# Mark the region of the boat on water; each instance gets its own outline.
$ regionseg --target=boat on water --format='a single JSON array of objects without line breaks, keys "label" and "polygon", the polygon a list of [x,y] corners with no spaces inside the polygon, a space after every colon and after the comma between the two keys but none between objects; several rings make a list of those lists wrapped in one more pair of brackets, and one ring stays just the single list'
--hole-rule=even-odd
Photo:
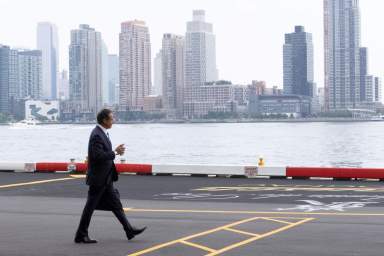
[{"label": "boat on water", "polygon": [[378,115],[380,116],[375,116],[371,117],[371,119],[369,120],[374,121],[384,121],[384,116]]},{"label": "boat on water", "polygon": [[9,124],[13,127],[22,127],[20,128],[27,127],[34,127],[40,123],[40,122],[34,119],[25,119],[18,122],[12,123]]}]

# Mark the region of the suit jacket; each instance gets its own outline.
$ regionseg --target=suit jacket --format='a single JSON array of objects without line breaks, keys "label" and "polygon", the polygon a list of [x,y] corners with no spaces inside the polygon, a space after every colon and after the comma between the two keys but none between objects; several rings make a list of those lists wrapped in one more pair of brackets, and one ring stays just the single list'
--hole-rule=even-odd
[{"label": "suit jacket", "polygon": [[88,168],[86,180],[87,185],[97,186],[101,186],[105,185],[110,182],[118,180],[118,174],[113,160],[115,159],[115,153],[113,152],[111,143],[108,137],[100,127],[96,126],[93,130],[90,136],[88,147]]}]

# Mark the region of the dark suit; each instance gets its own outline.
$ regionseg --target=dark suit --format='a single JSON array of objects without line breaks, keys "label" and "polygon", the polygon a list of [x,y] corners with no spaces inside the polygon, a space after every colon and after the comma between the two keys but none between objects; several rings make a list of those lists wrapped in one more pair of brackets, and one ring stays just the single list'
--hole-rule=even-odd
[{"label": "dark suit", "polygon": [[118,180],[118,174],[113,160],[115,159],[115,154],[112,149],[112,145],[109,139],[103,130],[97,125],[93,130],[90,136],[88,148],[88,169],[86,179],[86,183],[89,187],[87,201],[83,211],[78,229],[76,233],[76,237],[81,237],[88,236],[88,229],[92,215],[95,209],[102,210],[112,211],[118,219],[126,232],[131,232],[132,228],[126,217],[120,200],[120,196],[118,190],[113,187],[113,182]]}]

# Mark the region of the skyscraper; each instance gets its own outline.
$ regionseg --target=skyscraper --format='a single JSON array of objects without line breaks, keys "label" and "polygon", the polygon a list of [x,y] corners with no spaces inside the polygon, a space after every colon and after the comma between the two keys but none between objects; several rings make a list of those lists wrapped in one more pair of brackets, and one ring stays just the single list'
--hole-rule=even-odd
[{"label": "skyscraper", "polygon": [[66,70],[61,70],[63,71],[59,73],[58,86],[59,95],[59,99],[64,100],[68,100],[69,98],[69,88],[68,71]]},{"label": "skyscraper", "polygon": [[156,55],[154,59],[154,82],[153,89],[152,93],[155,95],[162,95],[162,89],[163,91],[162,84],[162,50],[160,50]]},{"label": "skyscraper", "polygon": [[69,48],[69,72],[70,94],[70,99],[76,107],[81,109],[83,111],[95,113],[102,107],[102,42],[101,33],[92,28],[88,25],[80,25],[78,29],[71,30],[71,42]]},{"label": "skyscraper", "polygon": [[2,45],[0,43],[0,113],[9,113],[9,61],[10,49],[8,46]]},{"label": "skyscraper", "polygon": [[205,10],[193,10],[193,20],[187,23],[187,29],[185,39],[185,85],[187,89],[198,86],[202,86],[206,82],[216,81],[218,77],[216,65],[216,55],[215,36],[213,33],[213,27],[211,23],[205,22]]},{"label": "skyscraper", "polygon": [[365,47],[361,47],[360,50],[360,100],[363,107],[363,105],[366,107],[373,106],[372,103],[376,101],[376,97],[375,92],[376,94],[375,85],[375,80],[373,76],[369,75],[368,68],[368,49]]},{"label": "skyscraper", "polygon": [[360,100],[360,21],[359,0],[324,0],[324,25],[325,55],[325,78],[326,100],[326,106],[328,110],[343,110],[358,107]]},{"label": "skyscraper", "polygon": [[109,101],[110,97],[108,71],[109,71],[108,64],[109,66],[108,50],[107,46],[103,40],[102,45],[102,95],[103,101],[102,99],[103,105],[112,103]]},{"label": "skyscraper", "polygon": [[303,26],[295,26],[295,33],[285,34],[285,43],[283,47],[283,59],[284,81],[284,94],[292,95],[293,94],[314,97],[314,85],[313,81],[314,77],[313,66],[313,51],[312,34],[305,32]]},{"label": "skyscraper", "polygon": [[182,116],[183,110],[182,106],[183,104],[184,71],[184,37],[176,35],[170,34],[164,34],[162,44],[162,81],[163,89],[162,91],[163,105],[167,112],[168,116],[173,117]]},{"label": "skyscraper", "polygon": [[109,93],[109,102],[112,104],[118,104],[119,98],[118,99],[119,79],[119,56],[111,54],[109,55],[108,56],[108,73]]},{"label": "skyscraper", "polygon": [[20,86],[19,71],[20,70],[19,63],[19,59],[18,50],[14,49],[10,49],[9,54],[9,100],[10,108],[12,109],[16,109],[16,105],[18,100],[22,98],[21,91],[22,91]]},{"label": "skyscraper", "polygon": [[19,91],[19,97],[22,98],[30,97],[31,99],[38,100],[42,99],[42,94],[43,89],[42,82],[42,52],[39,50],[24,50],[18,52],[18,63],[19,71],[18,69]]},{"label": "skyscraper", "polygon": [[[368,51],[366,47],[361,47],[360,50],[360,101],[363,102],[367,101],[368,99],[367,94],[367,90],[369,90],[369,87],[367,86],[368,67]],[[368,78],[368,79],[372,79],[370,78]]]},{"label": "skyscraper", "polygon": [[151,47],[149,31],[144,21],[133,20],[121,23],[121,32],[119,36],[119,66],[120,72],[119,74],[120,80],[119,87],[120,85],[119,101],[122,108],[133,110],[143,110],[144,101],[144,97],[150,95],[151,83]]},{"label": "skyscraper", "polygon": [[37,28],[37,49],[42,52],[42,76],[43,86],[42,97],[45,99],[55,99],[58,97],[57,80],[59,60],[59,48],[57,30],[56,26],[54,24],[47,22],[39,22]]},{"label": "skyscraper", "polygon": [[375,97],[375,102],[381,102],[382,100],[382,96],[381,79],[379,77],[375,77],[374,80]]}]

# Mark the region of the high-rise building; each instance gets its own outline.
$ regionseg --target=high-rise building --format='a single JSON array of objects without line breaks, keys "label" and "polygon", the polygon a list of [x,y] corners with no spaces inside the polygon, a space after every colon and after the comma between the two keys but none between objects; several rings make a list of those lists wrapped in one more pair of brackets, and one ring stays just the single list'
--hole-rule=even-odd
[{"label": "high-rise building", "polygon": [[9,96],[10,104],[12,105],[14,104],[16,100],[23,98],[23,96],[21,93],[22,91],[20,86],[20,82],[19,69],[20,69],[19,64],[19,51],[16,49],[10,49],[9,56]]},{"label": "high-rise building", "polygon": [[43,86],[42,97],[45,99],[56,99],[58,96],[57,82],[57,78],[59,67],[59,49],[57,29],[55,25],[51,23],[47,22],[39,22],[37,28],[37,49],[42,52],[42,76]]},{"label": "high-rise building", "polygon": [[368,68],[368,49],[365,47],[361,47],[360,50],[360,99],[361,103],[367,107],[372,106],[372,103],[376,101],[375,79],[373,76],[369,75]]},{"label": "high-rise building", "polygon": [[19,97],[22,98],[30,97],[31,99],[38,100],[42,99],[42,94],[43,89],[42,82],[42,52],[39,50],[24,50],[18,52],[18,64],[19,68],[18,73],[19,87],[20,91],[19,93]]},{"label": "high-rise building", "polygon": [[295,32],[293,33],[285,34],[285,43],[283,47],[283,60],[284,82],[284,94],[291,95],[300,95],[314,97],[314,90],[313,51],[312,34],[305,32],[303,26],[295,26]]},{"label": "high-rise building", "polygon": [[185,85],[188,90],[193,87],[202,86],[206,82],[218,81],[218,78],[216,64],[216,55],[215,36],[213,33],[213,28],[212,24],[205,21],[205,10],[193,10],[193,20],[187,23],[187,29],[185,39]]},{"label": "high-rise building", "polygon": [[160,50],[156,55],[154,59],[154,83],[153,87],[152,94],[157,95],[162,95],[162,74],[162,50]]},{"label": "high-rise building", "polygon": [[0,112],[11,114],[15,116],[19,116],[18,109],[18,102],[24,99],[29,98],[39,100],[42,98],[42,53],[38,50],[23,50],[11,49],[7,46],[0,45]]},{"label": "high-rise building", "polygon": [[62,100],[68,100],[69,98],[69,87],[68,72],[67,70],[63,70],[63,71],[59,73],[58,87],[59,95],[59,99]]},{"label": "high-rise building", "polygon": [[42,54],[40,50],[14,49],[10,49],[9,54],[9,99],[12,106],[15,102],[15,101],[29,97],[35,100],[39,100],[43,98],[42,93],[43,89],[42,82]]},{"label": "high-rise building", "polygon": [[369,87],[367,86],[368,66],[368,51],[366,47],[361,47],[360,50],[360,101],[363,102],[367,101],[368,99],[367,94],[367,90],[369,90]]},{"label": "high-rise building", "polygon": [[151,84],[151,47],[149,30],[144,21],[133,20],[121,23],[121,32],[119,36],[119,67],[120,71],[119,76],[120,84],[119,103],[122,108],[132,110],[143,110],[144,102],[144,98],[150,94]]},{"label": "high-rise building", "polygon": [[109,62],[108,55],[108,50],[107,46],[103,40],[102,45],[102,95],[103,101],[102,99],[103,105],[112,103],[109,100],[110,96],[109,87],[109,83],[108,72],[109,70],[108,66]]},{"label": "high-rise building", "polygon": [[0,113],[9,113],[9,60],[10,50],[9,46],[1,45],[0,43]]},{"label": "high-rise building", "polygon": [[118,94],[119,88],[119,56],[110,54],[109,56],[108,54],[108,74],[109,94],[109,102],[112,104],[118,104],[119,98]]},{"label": "high-rise building", "polygon": [[[361,93],[365,95],[365,102],[369,103],[373,103],[374,102],[376,97],[375,94],[375,83],[374,78],[372,75],[368,75],[364,77],[365,79],[364,83],[365,85],[365,91]],[[363,101],[362,103],[364,103]]]},{"label": "high-rise building", "polygon": [[358,0],[324,0],[324,19],[325,65],[325,77],[326,105],[328,110],[344,110],[350,108],[355,108],[359,106],[360,100],[360,13]]},{"label": "high-rise building", "polygon": [[183,110],[183,98],[184,76],[184,37],[176,35],[170,34],[164,34],[162,44],[162,78],[163,92],[162,96],[163,100],[163,105],[166,111],[167,111],[167,115],[171,117],[182,116]]},{"label": "high-rise building", "polygon": [[102,106],[102,42],[101,33],[92,28],[88,25],[80,25],[78,29],[71,30],[71,42],[69,48],[69,72],[70,94],[70,99],[76,108],[84,112],[96,113]]},{"label": "high-rise building", "polygon": [[381,102],[382,100],[382,96],[381,79],[379,77],[375,77],[374,80],[375,99],[375,102]]}]

